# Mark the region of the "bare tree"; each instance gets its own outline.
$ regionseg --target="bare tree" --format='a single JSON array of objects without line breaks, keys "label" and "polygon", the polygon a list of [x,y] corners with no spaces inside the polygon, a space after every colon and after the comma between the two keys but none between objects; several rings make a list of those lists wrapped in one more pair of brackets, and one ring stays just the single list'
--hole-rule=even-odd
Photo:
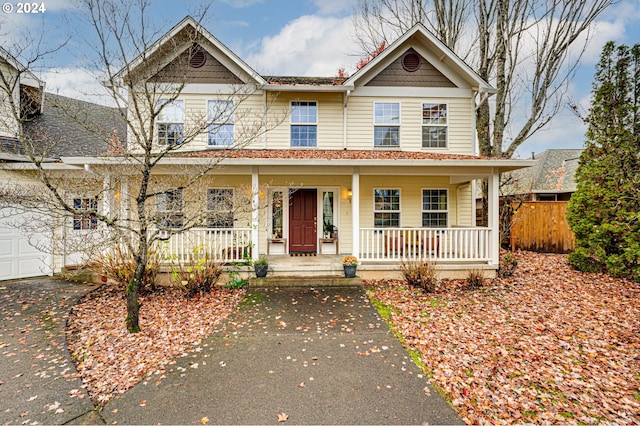
[{"label": "bare tree", "polygon": [[[113,127],[97,126],[83,114],[82,108],[58,105],[60,111],[96,134],[106,144],[105,152],[92,158],[94,163],[74,172],[73,179],[32,155],[27,155],[39,182],[44,185],[46,196],[38,200],[50,212],[53,206],[67,217],[102,225],[103,239],[114,244],[125,244],[135,260],[135,274],[126,287],[127,314],[126,325],[130,332],[140,331],[138,294],[146,272],[149,250],[166,229],[179,232],[202,224],[206,217],[203,208],[184,208],[186,214],[176,217],[176,210],[183,202],[196,204],[193,199],[182,198],[182,192],[197,188],[198,183],[232,151],[245,147],[284,119],[277,114],[270,123],[265,117],[266,111],[243,104],[255,94],[257,87],[239,79],[215,97],[218,101],[206,110],[188,110],[180,99],[189,81],[189,68],[208,54],[203,47],[210,41],[200,23],[207,14],[207,7],[186,25],[172,29],[167,35],[153,27],[148,11],[150,4],[145,0],[131,2],[123,0],[82,0],[84,16],[94,30],[94,35],[84,42],[91,50],[96,70],[102,72],[103,83],[116,107],[111,110],[115,115]],[[228,123],[235,123],[235,135],[231,143],[223,142],[224,148],[213,155],[188,163],[171,159],[198,148],[206,134],[223,134]],[[51,135],[43,134],[33,138],[33,128],[30,135],[19,129],[16,139],[22,151],[27,152],[30,145],[55,144]],[[16,108],[15,115],[19,128],[29,127]],[[24,205],[36,207],[36,201],[27,202],[28,197],[13,197]],[[88,194],[69,200],[68,193]],[[114,204],[114,198],[120,198],[121,207]],[[177,114],[182,114],[181,120],[171,120]]]},{"label": "bare tree", "polygon": [[587,43],[593,22],[614,0],[478,0],[471,2],[464,0],[360,0],[355,13],[354,22],[356,38],[362,50],[369,54],[384,41],[387,45],[417,23],[422,23],[450,48],[469,63],[483,78],[497,87],[498,91],[490,103],[479,99],[476,112],[477,116],[476,124],[480,155],[496,157],[512,157],[517,149],[536,132],[546,126],[562,105],[567,86],[578,65]]}]

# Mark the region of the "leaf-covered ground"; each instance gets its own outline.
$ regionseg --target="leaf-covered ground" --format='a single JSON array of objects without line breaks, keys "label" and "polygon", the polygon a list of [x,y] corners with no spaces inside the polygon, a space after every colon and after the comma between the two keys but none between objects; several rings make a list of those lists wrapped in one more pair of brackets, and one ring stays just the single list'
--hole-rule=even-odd
[{"label": "leaf-covered ground", "polygon": [[464,420],[470,424],[525,423],[586,423],[613,422],[619,424],[640,424],[640,285],[598,274],[586,274],[574,271],[569,265],[566,256],[518,252],[519,267],[513,277],[493,281],[476,290],[461,290],[460,283],[450,282],[436,294],[425,294],[400,282],[371,282],[370,296],[390,307],[392,327],[403,337],[406,346],[419,352],[435,383],[443,390]]},{"label": "leaf-covered ground", "polygon": [[198,357],[200,339],[212,333],[217,324],[233,311],[246,293],[238,290],[232,292],[221,288],[214,289],[203,297],[188,299],[170,289],[141,297],[140,324],[143,331],[133,334],[128,333],[125,326],[126,310],[124,291],[107,286],[103,286],[83,299],[73,310],[68,321],[68,345],[82,379],[92,399],[102,405],[144,379],[161,380],[168,365],[175,364],[175,358],[189,355]]}]

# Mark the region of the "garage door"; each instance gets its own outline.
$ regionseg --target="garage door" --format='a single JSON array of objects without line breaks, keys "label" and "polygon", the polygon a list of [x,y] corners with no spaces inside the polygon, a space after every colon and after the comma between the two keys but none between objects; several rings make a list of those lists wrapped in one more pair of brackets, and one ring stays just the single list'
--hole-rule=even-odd
[{"label": "garage door", "polygon": [[25,235],[18,229],[10,224],[19,222],[26,217],[14,215],[6,218],[0,218],[0,280],[24,278],[51,274],[52,269],[51,264],[51,255],[40,251],[30,243],[42,244],[45,246],[50,246],[50,237],[45,235],[35,235],[30,238]]}]

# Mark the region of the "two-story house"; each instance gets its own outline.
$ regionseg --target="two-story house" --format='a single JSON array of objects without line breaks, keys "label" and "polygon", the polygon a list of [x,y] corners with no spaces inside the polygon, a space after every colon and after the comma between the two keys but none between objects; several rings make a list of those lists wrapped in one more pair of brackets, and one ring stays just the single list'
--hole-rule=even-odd
[{"label": "two-story house", "polygon": [[[177,87],[176,96],[156,99],[163,105],[154,127],[157,146],[179,145],[194,127],[198,133],[188,145],[160,159],[151,179],[159,189],[188,169],[207,168],[199,184],[162,192],[154,205],[164,218],[157,223],[167,240],[162,245],[169,255],[182,259],[198,245],[221,261],[238,260],[243,254],[276,256],[313,255],[320,258],[346,254],[356,255],[361,263],[359,274],[364,277],[396,272],[402,259],[434,260],[445,275],[461,275],[471,268],[496,271],[499,257],[498,207],[498,174],[528,166],[531,162],[479,157],[475,133],[475,107],[496,91],[422,25],[416,25],[351,76],[322,78],[261,75],[188,16],[118,74],[115,80],[134,84],[129,87]],[[140,179],[127,173],[127,162],[117,163],[116,156],[62,156],[62,163],[101,174],[110,197],[103,205],[112,212],[135,216],[130,196]],[[475,180],[489,179],[489,227],[475,227]],[[131,155],[141,150],[132,134],[140,130],[130,124],[126,149]],[[184,226],[194,211],[204,218],[197,227]],[[156,73],[149,76],[147,62],[158,64]],[[197,45],[184,34],[199,34]],[[130,103],[143,93],[128,92]],[[202,119],[210,127],[197,129]],[[133,118],[145,120],[144,113]]]}]

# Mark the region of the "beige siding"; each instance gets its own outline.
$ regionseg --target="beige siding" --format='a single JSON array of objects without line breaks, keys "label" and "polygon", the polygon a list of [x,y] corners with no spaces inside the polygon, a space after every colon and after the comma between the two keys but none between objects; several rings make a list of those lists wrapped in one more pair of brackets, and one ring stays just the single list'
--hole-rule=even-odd
[{"label": "beige siding", "polygon": [[[207,114],[207,105],[209,100],[235,100],[235,111],[234,136],[237,147],[261,148],[263,144],[264,121],[263,116],[264,103],[262,95],[254,94],[221,95],[203,94],[194,94],[184,93],[178,99],[184,101],[185,115],[185,137],[193,140],[183,146],[182,150],[189,151],[207,149],[207,129],[205,124],[208,119]],[[129,132],[129,142],[135,142],[130,131]],[[133,123],[134,117],[130,112],[129,118]],[[143,117],[146,123],[150,122],[148,117]],[[155,128],[154,133],[157,139]]]},{"label": "beige siding", "polygon": [[269,94],[270,103],[269,122],[273,124],[280,122],[278,126],[269,131],[267,137],[267,149],[290,149],[290,102],[295,101],[316,101],[318,109],[317,126],[317,149],[342,149],[343,145],[343,95],[339,93],[295,93],[283,92],[276,95]]},{"label": "beige siding", "polygon": [[[360,184],[360,227],[365,228],[374,228],[374,189],[400,189],[400,227],[422,227],[422,189],[448,189],[448,196],[449,226],[467,225],[460,222],[458,203],[462,197],[458,197],[457,185],[449,185],[447,177],[411,177],[389,176],[380,177],[376,176],[362,176]],[[470,198],[464,204],[471,203]]]},{"label": "beige siding", "polygon": [[[3,83],[0,83],[1,87],[0,88],[0,137],[15,137],[15,134],[17,123],[14,112],[11,109],[10,103],[7,97],[7,92],[11,87],[6,88]],[[0,64],[0,73],[2,73],[3,79],[7,81],[9,86],[13,85],[14,81],[17,76],[15,70],[6,64]],[[18,86],[16,83],[13,96],[14,102],[17,105],[19,101],[19,93]]]},{"label": "beige siding", "polygon": [[[465,154],[473,154],[473,125],[472,121],[473,113],[470,99],[462,98],[395,98],[352,96],[348,102],[348,149],[373,149],[374,103],[378,102],[382,103],[399,102],[401,107],[400,142],[400,149],[407,151],[426,151]],[[446,103],[448,107],[448,148],[438,148],[422,149],[422,106],[423,102],[436,103]]]}]

